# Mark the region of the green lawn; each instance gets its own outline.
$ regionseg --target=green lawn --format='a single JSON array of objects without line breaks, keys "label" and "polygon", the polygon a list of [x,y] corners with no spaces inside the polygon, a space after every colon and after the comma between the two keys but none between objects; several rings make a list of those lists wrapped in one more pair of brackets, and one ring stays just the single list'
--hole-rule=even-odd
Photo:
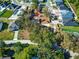
[{"label": "green lawn", "polygon": [[14,36],[14,32],[9,32],[11,31],[3,30],[5,31],[1,31],[0,34],[0,40],[12,40]]},{"label": "green lawn", "polygon": [[9,18],[13,13],[13,12],[14,11],[8,10],[0,16],[1,17]]},{"label": "green lawn", "polygon": [[64,26],[63,30],[65,31],[74,32],[79,32],[79,26]]}]

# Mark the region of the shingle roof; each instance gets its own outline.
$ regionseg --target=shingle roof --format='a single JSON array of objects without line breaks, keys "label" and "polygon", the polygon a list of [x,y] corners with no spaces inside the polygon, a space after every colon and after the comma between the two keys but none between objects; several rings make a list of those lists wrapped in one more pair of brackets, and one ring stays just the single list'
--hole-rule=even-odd
[{"label": "shingle roof", "polygon": [[11,23],[10,27],[9,27],[11,31],[15,31],[19,29],[19,26],[17,24],[13,23]]}]

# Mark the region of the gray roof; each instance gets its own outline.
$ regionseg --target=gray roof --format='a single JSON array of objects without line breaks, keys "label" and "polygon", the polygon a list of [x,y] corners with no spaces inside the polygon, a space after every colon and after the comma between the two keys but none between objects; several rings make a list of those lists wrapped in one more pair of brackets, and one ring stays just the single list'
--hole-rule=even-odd
[{"label": "gray roof", "polygon": [[11,31],[15,31],[19,29],[19,26],[13,22],[13,23],[10,24],[9,28]]}]

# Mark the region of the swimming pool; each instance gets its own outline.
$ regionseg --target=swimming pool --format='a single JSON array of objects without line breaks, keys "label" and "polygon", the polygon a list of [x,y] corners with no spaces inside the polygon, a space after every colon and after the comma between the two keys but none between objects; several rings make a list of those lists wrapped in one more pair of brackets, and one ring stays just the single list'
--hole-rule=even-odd
[{"label": "swimming pool", "polygon": [[74,13],[72,12],[70,8],[69,8],[64,4],[64,0],[55,0],[56,3],[60,10],[63,20],[64,25],[69,26],[79,26],[79,24],[74,21],[73,22],[74,17]]},{"label": "swimming pool", "polygon": [[69,19],[69,20],[74,18],[74,14],[73,13],[69,8],[65,6],[63,0],[55,0],[55,1],[57,5],[60,9],[60,11],[62,15],[62,17],[64,20]]}]

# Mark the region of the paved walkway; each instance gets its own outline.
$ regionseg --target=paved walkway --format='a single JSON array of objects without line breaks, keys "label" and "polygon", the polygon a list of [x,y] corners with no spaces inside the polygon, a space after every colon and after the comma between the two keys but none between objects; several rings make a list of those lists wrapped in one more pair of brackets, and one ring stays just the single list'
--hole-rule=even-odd
[{"label": "paved walkway", "polygon": [[5,40],[5,42],[4,40],[5,44],[13,44],[19,42],[22,44],[32,44],[37,45],[37,43],[34,43],[29,40]]},{"label": "paved walkway", "polygon": [[18,40],[18,35],[19,31],[15,31],[14,38],[13,40]]}]

